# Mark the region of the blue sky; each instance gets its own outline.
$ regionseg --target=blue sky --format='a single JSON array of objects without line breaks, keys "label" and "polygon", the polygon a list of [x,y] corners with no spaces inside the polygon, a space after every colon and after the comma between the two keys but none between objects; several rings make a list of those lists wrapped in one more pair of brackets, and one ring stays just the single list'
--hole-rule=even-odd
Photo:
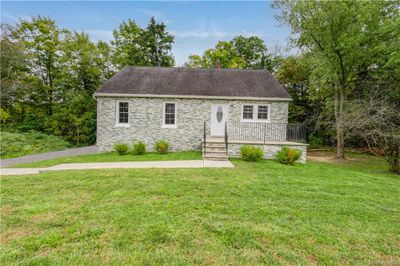
[{"label": "blue sky", "polygon": [[286,27],[280,27],[274,16],[276,11],[271,8],[271,2],[250,1],[242,2],[213,2],[209,1],[197,2],[158,2],[148,1],[138,2],[128,1],[120,2],[92,1],[88,2],[66,1],[48,1],[44,2],[32,1],[27,2],[17,1],[1,1],[1,21],[7,23],[17,23],[19,18],[27,18],[38,15],[49,16],[55,20],[58,26],[74,30],[87,32],[93,40],[111,41],[112,37],[112,30],[117,28],[122,21],[130,18],[143,27],[147,24],[151,16],[155,16],[158,21],[164,21],[167,25],[167,30],[176,37],[173,47],[173,52],[177,66],[181,65],[186,61],[189,54],[199,54],[212,47],[220,40],[229,40],[238,35],[243,35],[247,36],[254,35],[264,39],[268,49],[273,50],[275,46],[286,47],[291,31]]}]

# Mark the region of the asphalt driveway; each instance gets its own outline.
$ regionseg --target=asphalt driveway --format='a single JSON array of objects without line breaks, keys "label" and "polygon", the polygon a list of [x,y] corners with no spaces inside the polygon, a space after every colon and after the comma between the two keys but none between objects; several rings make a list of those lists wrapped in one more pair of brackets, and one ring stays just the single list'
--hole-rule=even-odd
[{"label": "asphalt driveway", "polygon": [[51,152],[32,155],[29,155],[21,157],[8,159],[1,159],[0,162],[0,167],[4,168],[5,167],[9,167],[18,164],[27,163],[46,160],[62,157],[66,157],[71,156],[88,154],[97,153],[98,149],[97,150],[97,146],[93,145],[95,146],[90,146],[77,148],[73,148],[60,151]]}]

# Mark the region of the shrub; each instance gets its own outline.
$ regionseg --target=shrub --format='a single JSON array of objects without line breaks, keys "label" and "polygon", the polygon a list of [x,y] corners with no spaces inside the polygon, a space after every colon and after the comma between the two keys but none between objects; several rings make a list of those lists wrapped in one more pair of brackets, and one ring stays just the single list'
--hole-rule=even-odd
[{"label": "shrub", "polygon": [[281,163],[283,164],[294,165],[295,162],[300,159],[300,157],[302,153],[302,151],[297,149],[291,149],[287,147],[282,147],[282,148],[276,155],[277,160]]},{"label": "shrub", "polygon": [[308,142],[309,143],[309,147],[312,148],[318,148],[323,147],[324,143],[323,139],[321,137],[313,135],[311,135]]},{"label": "shrub", "polygon": [[155,151],[159,153],[164,154],[168,152],[169,146],[169,142],[165,140],[157,140],[159,141],[155,142],[154,147]]},{"label": "shrub", "polygon": [[1,147],[0,152],[0,158],[12,158],[27,155],[61,150],[72,147],[70,146],[72,145],[61,138],[53,135],[48,135],[34,131],[24,132],[26,133],[14,132],[10,132],[2,131],[0,135],[0,143]]},{"label": "shrub", "polygon": [[114,145],[114,150],[120,155],[126,155],[128,153],[128,149],[129,149],[128,145],[123,143],[118,143]]},{"label": "shrub", "polygon": [[246,161],[249,161],[254,162],[260,160],[264,155],[262,150],[258,147],[247,145],[245,145],[240,148],[240,150],[241,158]]},{"label": "shrub", "polygon": [[142,141],[135,141],[133,145],[133,149],[132,153],[135,155],[141,155],[145,154],[146,150],[146,146],[144,142]]}]

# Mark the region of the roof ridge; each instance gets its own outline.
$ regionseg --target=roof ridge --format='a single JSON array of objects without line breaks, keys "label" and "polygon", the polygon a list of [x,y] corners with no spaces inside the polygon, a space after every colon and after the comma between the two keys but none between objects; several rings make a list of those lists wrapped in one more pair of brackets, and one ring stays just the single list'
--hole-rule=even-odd
[{"label": "roof ridge", "polygon": [[123,68],[123,69],[128,68],[134,68],[153,69],[179,69],[198,70],[203,70],[230,71],[243,71],[256,72],[256,71],[263,72],[261,71],[266,72],[272,75],[272,73],[267,69],[253,69],[233,68],[203,68],[205,67],[198,68],[194,68],[178,66],[171,67],[163,66],[136,66],[128,65],[124,67]]}]

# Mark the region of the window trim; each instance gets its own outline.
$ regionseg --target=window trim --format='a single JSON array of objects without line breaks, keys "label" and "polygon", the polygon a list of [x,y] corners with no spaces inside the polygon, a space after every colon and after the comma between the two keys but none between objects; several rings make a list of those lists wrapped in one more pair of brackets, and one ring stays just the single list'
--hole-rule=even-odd
[{"label": "window trim", "polygon": [[[271,104],[253,104],[245,103],[241,105],[241,122],[259,122],[270,123],[271,108]],[[261,106],[267,106],[268,110],[268,118],[266,119],[258,119],[258,107]],[[244,110],[244,106],[248,106],[249,105],[253,106],[253,119],[244,119],[243,116]]]},{"label": "window trim", "polygon": [[[164,102],[162,106],[162,128],[177,128],[177,106],[176,102],[170,101],[166,102]],[[166,104],[174,104],[174,124],[166,124],[165,122],[166,108]]]},{"label": "window trim", "polygon": [[[117,100],[116,103],[115,113],[116,115],[115,127],[130,127],[130,104],[128,100]],[[121,123],[119,122],[120,114],[119,109],[120,103],[128,103],[128,122],[126,123]]]},{"label": "window trim", "polygon": [[[241,108],[241,120],[248,121],[253,121],[255,118],[254,113],[255,115],[255,106],[252,104],[243,104]],[[244,107],[246,106],[251,106],[252,108],[252,116],[251,120],[250,118],[244,118]]]}]

